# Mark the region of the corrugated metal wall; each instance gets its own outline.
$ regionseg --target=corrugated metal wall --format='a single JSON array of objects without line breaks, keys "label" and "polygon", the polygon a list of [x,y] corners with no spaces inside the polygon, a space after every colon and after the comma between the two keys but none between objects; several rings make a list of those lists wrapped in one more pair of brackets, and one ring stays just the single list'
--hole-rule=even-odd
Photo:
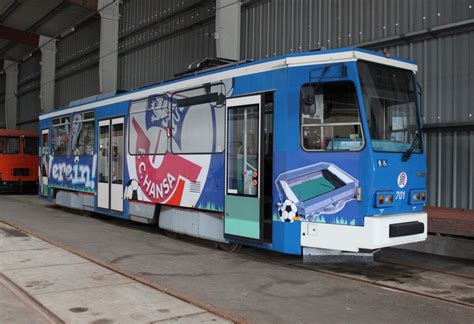
[{"label": "corrugated metal wall", "polygon": [[38,124],[37,117],[39,114],[41,109],[40,96],[40,78],[41,68],[40,64],[41,58],[41,51],[35,51],[30,58],[18,64],[17,104],[17,127],[24,129],[28,129],[35,128]]},{"label": "corrugated metal wall", "polygon": [[133,89],[168,79],[173,77],[175,73],[184,71],[189,64],[198,59],[215,56],[215,39],[211,36],[215,31],[215,0],[184,0],[178,1],[166,0],[160,1],[144,0],[142,1],[125,1],[121,7],[121,15],[119,33],[118,88],[124,90]]},{"label": "corrugated metal wall", "polygon": [[99,70],[98,66],[99,60],[100,30],[100,19],[97,17],[93,17],[80,26],[71,34],[57,42],[56,64],[55,103],[56,108],[68,105],[70,101],[90,96],[99,93]]},{"label": "corrugated metal wall", "polygon": [[[362,46],[369,49],[384,50],[392,54],[416,60],[419,65],[418,79],[424,90],[423,111],[424,123],[430,126],[425,136],[428,156],[430,204],[436,206],[474,209],[474,90],[474,1],[469,0],[258,0],[249,2],[242,7],[241,46],[241,58],[257,59],[318,48],[335,48],[349,46]],[[467,122],[470,126],[460,128],[458,124]]]},{"label": "corrugated metal wall", "polygon": [[0,74],[0,128],[5,128],[5,74],[3,73],[4,74]]}]

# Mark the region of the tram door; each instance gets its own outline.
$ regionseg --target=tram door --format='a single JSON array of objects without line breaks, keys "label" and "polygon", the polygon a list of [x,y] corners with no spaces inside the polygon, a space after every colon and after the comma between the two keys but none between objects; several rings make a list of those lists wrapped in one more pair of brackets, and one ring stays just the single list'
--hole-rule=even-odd
[{"label": "tram door", "polygon": [[97,207],[118,212],[123,212],[123,201],[124,145],[124,117],[109,119],[99,121],[98,173],[98,196]]},{"label": "tram door", "polygon": [[226,160],[226,178],[224,232],[224,237],[255,241],[263,241],[263,185],[261,185],[263,166],[261,158],[261,146],[262,120],[261,116],[262,104],[262,95],[226,99],[227,115],[227,130],[226,139],[227,143]]},{"label": "tram door", "polygon": [[44,128],[41,132],[40,145],[40,153],[39,181],[40,195],[43,197],[48,197],[48,187],[49,179],[48,181],[49,171],[49,130]]}]

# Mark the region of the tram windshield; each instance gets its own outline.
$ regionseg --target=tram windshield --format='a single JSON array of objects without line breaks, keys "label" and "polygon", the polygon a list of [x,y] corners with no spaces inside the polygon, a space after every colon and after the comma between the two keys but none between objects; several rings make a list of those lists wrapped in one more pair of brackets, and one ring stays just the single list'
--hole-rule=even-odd
[{"label": "tram windshield", "polygon": [[364,61],[359,61],[358,65],[364,98],[368,123],[372,142],[372,146],[375,151],[390,152],[407,152],[412,147],[413,153],[420,153],[422,145],[418,137],[420,129],[416,100],[416,88],[415,79],[412,71]]}]

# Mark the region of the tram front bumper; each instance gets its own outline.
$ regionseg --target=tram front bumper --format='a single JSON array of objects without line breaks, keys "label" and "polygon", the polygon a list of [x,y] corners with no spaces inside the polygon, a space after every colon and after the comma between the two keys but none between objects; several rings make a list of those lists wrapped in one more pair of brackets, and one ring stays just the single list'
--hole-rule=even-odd
[{"label": "tram front bumper", "polygon": [[369,250],[398,245],[417,242],[426,240],[427,234],[427,213],[422,212],[418,213],[409,213],[392,215],[376,216],[366,216],[364,226],[357,226],[304,222],[301,223],[301,247],[307,247],[357,252],[361,249],[369,249]]}]

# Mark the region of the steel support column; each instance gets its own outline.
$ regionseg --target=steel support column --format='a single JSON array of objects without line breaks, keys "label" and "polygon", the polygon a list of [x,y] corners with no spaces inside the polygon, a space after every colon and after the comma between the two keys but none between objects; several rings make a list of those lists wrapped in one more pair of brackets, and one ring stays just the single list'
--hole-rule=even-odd
[{"label": "steel support column", "polygon": [[16,97],[18,78],[18,65],[16,62],[4,60],[4,70],[6,75],[5,88],[5,120],[7,129],[16,129],[17,109],[17,95]]},{"label": "steel support column", "polygon": [[216,31],[215,35],[216,41],[216,51],[217,57],[222,58],[238,60],[240,59],[240,52],[241,8],[241,1],[231,0],[216,0]]},{"label": "steel support column", "polygon": [[98,8],[101,18],[100,43],[99,72],[99,88],[101,93],[112,92],[117,91],[117,73],[118,51],[119,23],[119,1],[113,0],[99,0]]},{"label": "steel support column", "polygon": [[40,36],[39,43],[41,51],[41,66],[40,89],[41,111],[45,112],[53,110],[55,106],[55,79],[56,57],[56,40],[45,36]]}]

